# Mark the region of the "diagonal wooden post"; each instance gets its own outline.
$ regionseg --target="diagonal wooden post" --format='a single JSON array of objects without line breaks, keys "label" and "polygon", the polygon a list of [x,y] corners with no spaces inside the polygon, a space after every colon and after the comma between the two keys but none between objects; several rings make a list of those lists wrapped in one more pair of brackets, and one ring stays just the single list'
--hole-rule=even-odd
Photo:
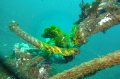
[{"label": "diagonal wooden post", "polygon": [[86,62],[78,66],[72,68],[61,73],[59,73],[56,75],[48,79],[79,79],[77,78],[81,79],[88,75],[97,71],[102,70],[106,68],[108,68],[112,66],[114,66],[118,64],[120,64],[120,50],[115,52],[114,52],[102,57],[93,59],[93,60]]}]

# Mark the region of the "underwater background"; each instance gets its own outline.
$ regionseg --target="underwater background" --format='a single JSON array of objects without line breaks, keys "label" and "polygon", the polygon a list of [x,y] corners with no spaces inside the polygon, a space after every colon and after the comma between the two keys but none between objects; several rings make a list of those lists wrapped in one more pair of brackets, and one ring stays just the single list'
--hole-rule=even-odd
[{"label": "underwater background", "polygon": [[[38,39],[43,40],[40,36],[43,32],[46,27],[48,27],[53,24],[58,26],[59,27],[64,31],[68,33],[71,33],[71,30],[74,22],[78,20],[80,12],[81,12],[79,5],[81,1],[82,0],[13,0],[7,1],[9,0],[0,0],[0,54],[4,56],[9,55],[13,49],[14,44],[16,43],[20,43],[25,42],[25,41],[9,30],[8,25],[11,20],[15,20],[20,23],[21,28]],[[107,30],[105,34],[101,32],[100,32],[89,37],[89,39],[88,43],[87,43],[80,48],[80,54],[77,55],[74,60],[66,64],[58,64],[54,63],[53,67],[55,68],[55,71],[60,72],[71,68],[82,63],[98,57],[102,56],[120,49],[120,23],[119,25],[115,25],[115,27],[113,27]],[[104,70],[98,72],[94,75],[86,78],[84,79],[120,79],[120,65],[118,65],[111,68],[108,68]],[[86,2],[90,3],[95,0],[83,0]]]}]

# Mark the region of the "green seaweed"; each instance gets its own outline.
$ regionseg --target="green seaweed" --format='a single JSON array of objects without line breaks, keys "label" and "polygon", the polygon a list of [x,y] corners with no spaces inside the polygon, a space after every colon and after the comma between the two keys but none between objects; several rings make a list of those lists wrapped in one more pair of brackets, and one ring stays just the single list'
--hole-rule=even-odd
[{"label": "green seaweed", "polygon": [[62,35],[62,31],[56,26],[55,25],[51,25],[50,28],[46,28],[44,31],[44,34],[40,35],[44,38],[54,38],[60,35]]},{"label": "green seaweed", "polygon": [[69,47],[70,40],[69,35],[65,34],[61,29],[54,25],[49,26],[51,27],[45,29],[43,34],[41,36],[44,38],[50,38],[50,42],[52,39],[52,43],[51,44],[55,43],[53,44],[59,47],[66,48],[64,47]]}]

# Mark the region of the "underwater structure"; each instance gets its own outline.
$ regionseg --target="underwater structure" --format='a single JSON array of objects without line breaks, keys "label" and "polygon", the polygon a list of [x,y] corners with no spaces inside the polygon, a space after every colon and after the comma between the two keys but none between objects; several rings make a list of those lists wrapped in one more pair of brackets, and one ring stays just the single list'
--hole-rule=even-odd
[{"label": "underwater structure", "polygon": [[118,0],[97,0],[91,4],[86,3],[82,0],[82,2],[80,5],[82,12],[79,16],[80,17],[78,21],[77,21],[73,24],[72,33],[68,35],[60,29],[57,26],[53,25],[48,28],[45,29],[43,34],[41,36],[46,39],[46,38],[50,38],[48,42],[41,41],[36,38],[35,38],[21,29],[19,23],[15,21],[14,20],[10,22],[9,27],[11,31],[15,32],[15,33],[26,41],[33,45],[33,46],[24,43],[20,44],[15,44],[14,48],[14,52],[10,57],[6,57],[6,62],[2,63],[5,64],[5,63],[9,64],[10,71],[13,71],[12,76],[9,73],[7,74],[1,71],[3,79],[52,79],[82,79],[89,75],[93,75],[91,74],[101,70],[115,65],[120,64],[120,51],[117,51],[102,57],[94,59],[88,62],[83,63],[79,66],[72,68],[56,75],[52,74],[53,73],[49,74],[52,70],[49,60],[53,62],[63,63],[65,64],[69,62],[75,58],[73,57],[80,53],[80,46],[81,46],[88,42],[87,38],[94,34],[98,32],[103,32],[104,34],[106,30],[112,27],[112,26],[120,23],[120,4],[119,6],[120,1]]}]

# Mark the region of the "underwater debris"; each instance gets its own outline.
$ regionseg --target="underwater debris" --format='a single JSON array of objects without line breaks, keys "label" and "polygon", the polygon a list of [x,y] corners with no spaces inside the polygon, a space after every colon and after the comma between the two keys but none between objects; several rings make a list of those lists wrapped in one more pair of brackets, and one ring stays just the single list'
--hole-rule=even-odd
[{"label": "underwater debris", "polygon": [[[119,24],[120,22],[120,8],[116,7],[113,8],[117,10],[113,10],[112,12],[110,11],[108,11],[99,15],[100,16],[96,17],[91,16],[84,19],[83,21],[76,25],[77,26],[73,28],[75,28],[78,30],[74,30],[73,37],[72,36],[72,41],[75,46],[79,47],[87,42],[87,38],[91,35],[93,34],[102,31],[100,32],[104,32],[113,25],[115,24]],[[115,4],[114,6],[116,6]]]},{"label": "underwater debris", "polygon": [[[16,45],[15,43],[15,47],[14,45],[15,49],[16,49],[16,47],[19,49],[20,49],[20,50],[17,50],[18,51],[14,50],[12,55],[6,58],[6,59],[5,63],[11,67],[9,68],[12,68],[15,73],[16,71],[16,74],[19,74],[20,78],[21,79],[38,79],[36,78],[41,79],[47,79],[45,78],[50,75],[47,74],[48,73],[49,70],[50,72],[50,67],[47,66],[47,68],[45,64],[44,66],[45,63],[41,63],[45,60],[44,59],[42,56],[39,56],[39,53],[37,53],[37,56],[34,52],[38,52],[40,51],[34,51],[33,53],[33,50],[31,51],[29,51],[29,47],[30,49],[31,50],[32,47],[27,44],[23,43],[17,43]],[[44,67],[45,70],[46,68],[46,74],[42,74],[44,73],[43,72],[41,73],[39,73],[39,71],[41,67]],[[23,49],[24,47],[25,49],[26,50],[21,52],[21,49],[22,48]],[[44,75],[44,78],[41,77]],[[7,78],[10,78],[8,75]],[[26,48],[27,46],[28,48],[27,50]],[[38,76],[39,74],[39,78]]]},{"label": "underwater debris", "polygon": [[[45,38],[50,38],[50,40],[55,40],[53,41],[52,42],[52,46],[51,43],[48,43],[40,41],[37,39],[31,36],[25,32],[21,29],[20,30],[19,24],[15,22],[16,21],[10,23],[10,26],[9,26],[11,30],[15,32],[16,34],[30,43],[35,46],[46,54],[50,55],[57,54],[63,56],[69,56],[77,54],[78,52],[75,51],[79,51],[79,47],[87,42],[87,40],[88,36],[89,36],[95,33],[100,31],[104,31],[111,27],[114,24],[118,24],[119,22],[119,14],[120,14],[119,10],[120,8],[116,7],[113,7],[118,9],[114,11],[115,10],[109,12],[109,10],[106,12],[101,14],[97,17],[91,16],[86,17],[79,25],[77,24],[75,25],[75,29],[73,33],[70,37],[65,34],[58,28],[54,25],[53,24],[50,28],[46,28],[44,34],[42,36]],[[100,0],[96,1],[99,5],[99,1]],[[117,5],[113,5],[111,6],[115,6]],[[95,3],[91,4],[94,5],[94,4]],[[107,15],[110,14],[109,16]]]},{"label": "underwater debris", "polygon": [[84,0],[82,0],[81,4],[80,5],[81,10],[82,12],[79,16],[79,20],[75,22],[75,24],[79,24],[81,22],[85,19],[89,17],[98,17],[100,15],[109,11],[109,12],[112,11],[117,10],[118,6],[119,8],[118,3],[120,1],[116,0],[108,0],[110,1],[106,0],[96,0],[93,2],[91,3],[93,4],[85,3]]},{"label": "underwater debris", "polygon": [[[41,49],[39,50],[44,52],[44,54],[48,54],[49,56],[55,54],[57,54],[63,56],[68,56],[77,54],[79,50],[80,49],[72,47],[68,48],[63,48],[56,46],[49,45],[48,43],[40,41],[37,41],[39,40],[35,38],[25,32],[21,29],[20,28],[18,24],[19,23],[13,22],[11,22],[9,27],[11,27],[9,28],[13,31],[19,36],[30,43],[35,46],[39,49]],[[65,43],[66,42],[62,43],[65,44]],[[59,41],[58,42],[59,44]]]},{"label": "underwater debris", "polygon": [[[42,61],[46,60],[45,59],[44,57],[48,58],[48,57],[52,56],[51,58],[55,57],[54,56],[60,59],[65,59],[65,61],[66,63],[72,60],[74,56],[74,55],[78,54],[79,50],[79,47],[87,42],[87,38],[91,35],[98,32],[103,31],[105,31],[113,25],[118,24],[120,23],[120,7],[116,5],[107,6],[106,5],[107,0],[99,0],[98,1],[97,5],[95,4],[97,1],[92,3],[92,6],[88,4],[87,4],[83,6],[88,8],[83,8],[84,11],[83,11],[82,15],[84,15],[83,19],[78,22],[73,28],[73,32],[70,37],[67,38],[66,34],[65,34],[59,29],[55,26],[51,26],[50,28],[47,28],[42,36],[45,38],[50,38],[51,40],[54,39],[54,41],[44,42],[38,40],[25,32],[20,28],[18,23],[16,21],[12,21],[10,24],[9,28],[19,36],[33,45],[40,51],[42,51],[45,56],[38,54],[38,56],[34,55],[29,51],[27,49],[24,49],[23,53],[20,52],[21,49],[21,47],[17,46],[20,50],[16,51],[17,52],[15,58],[9,59],[11,60],[6,61],[11,67],[15,67],[16,74],[17,73],[19,73],[22,78],[23,75],[25,78],[26,79],[36,79],[43,78],[44,73],[45,73],[47,77],[48,74],[46,73],[48,73],[46,68],[40,66]],[[73,79],[82,78],[90,74],[105,68],[115,65],[120,64],[120,53],[118,52],[116,53],[110,54],[104,57],[98,58],[86,63],[59,74],[50,78],[51,79]],[[71,44],[71,46],[69,46],[68,40],[70,40]],[[101,5],[104,5],[106,6],[101,8]],[[30,47],[25,45],[25,48],[28,48]],[[112,11],[108,10],[112,7]],[[58,33],[59,31],[60,35],[59,37]],[[110,2],[109,2],[109,5],[112,3]],[[28,74],[26,75],[24,76],[24,74]],[[109,0],[109,1],[113,1],[111,0]],[[105,1],[106,1],[105,4],[104,1]],[[102,11],[102,12],[100,11],[101,9]],[[90,13],[88,12],[89,10],[90,12]],[[13,60],[15,61],[10,61]]]},{"label": "underwater debris", "polygon": [[68,70],[65,71],[61,73],[59,73],[56,75],[48,79],[82,79],[89,75],[89,74],[93,73],[97,71],[103,70],[103,69],[107,68],[120,64],[120,50],[115,52],[114,52],[102,57],[93,59],[93,60],[83,63],[79,66],[77,66]]}]

